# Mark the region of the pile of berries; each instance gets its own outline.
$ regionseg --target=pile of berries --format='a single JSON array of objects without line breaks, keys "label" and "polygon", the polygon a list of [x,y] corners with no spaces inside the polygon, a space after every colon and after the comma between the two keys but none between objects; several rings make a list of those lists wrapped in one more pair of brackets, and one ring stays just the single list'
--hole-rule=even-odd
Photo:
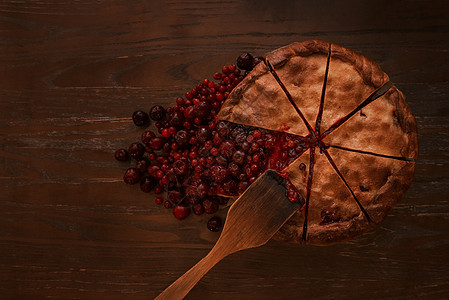
[{"label": "pile of berries", "polygon": [[[239,195],[268,168],[280,171],[305,151],[305,142],[298,137],[281,132],[275,132],[263,129],[217,120],[216,116],[222,105],[236,85],[243,80],[246,73],[263,59],[244,53],[237,60],[237,65],[224,66],[221,71],[213,74],[213,80],[205,79],[191,90],[186,92],[184,97],[178,97],[173,107],[165,108],[159,105],[152,106],[148,113],[141,111],[133,112],[132,119],[136,126],[146,127],[153,119],[157,132],[144,129],[139,141],[133,143],[126,149],[122,148],[115,151],[115,158],[120,161],[125,161],[131,158],[135,160],[135,166],[126,170],[123,179],[126,184],[139,184],[142,191],[147,193],[153,191],[156,195],[155,202],[171,210],[177,219],[184,219],[192,212],[197,215],[216,213],[220,205],[225,205],[230,197]],[[219,231],[222,226],[221,220],[215,216],[208,221],[208,228],[212,231]],[[288,195],[292,201],[301,201],[299,193],[289,184]]]}]

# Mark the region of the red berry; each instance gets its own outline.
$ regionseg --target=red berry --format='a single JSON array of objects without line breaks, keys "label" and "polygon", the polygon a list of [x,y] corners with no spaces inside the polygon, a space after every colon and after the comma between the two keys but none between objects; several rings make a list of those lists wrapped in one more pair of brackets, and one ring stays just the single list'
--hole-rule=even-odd
[{"label": "red berry", "polygon": [[222,101],[224,98],[223,94],[219,92],[218,91],[215,95],[216,100],[218,101]]},{"label": "red berry", "polygon": [[143,192],[147,193],[151,191],[155,186],[156,185],[156,181],[153,177],[147,176],[144,176],[140,182],[140,187]]},{"label": "red berry", "polygon": [[149,147],[154,150],[158,150],[162,149],[164,141],[163,140],[161,137],[153,137],[155,138],[151,138],[149,143]]},{"label": "red berry", "polygon": [[117,149],[115,152],[115,159],[119,161],[126,161],[128,159],[129,155],[127,151],[128,150],[126,150],[122,148],[121,149]]},{"label": "red berry", "polygon": [[130,145],[128,149],[128,153],[134,158],[137,159],[141,158],[144,154],[146,150],[145,146],[142,144],[138,142],[135,142]]},{"label": "red berry", "polygon": [[142,143],[146,144],[144,145],[149,145],[149,143],[151,139],[152,138],[156,136],[154,132],[150,130],[149,130],[142,132],[141,139]]},{"label": "red berry", "polygon": [[222,227],[222,222],[220,218],[216,216],[213,216],[207,223],[207,227],[210,231],[215,232],[219,232]]},{"label": "red berry", "polygon": [[254,130],[252,134],[254,137],[254,138],[258,139],[261,138],[262,134],[261,131],[256,129],[257,130]]},{"label": "red berry", "polygon": [[142,111],[135,111],[132,115],[132,119],[135,125],[138,126],[144,126],[148,125],[149,121],[149,117],[147,113]]},{"label": "red berry", "polygon": [[176,218],[180,220],[184,219],[189,216],[190,212],[190,207],[183,205],[176,205],[173,209],[173,214]]},{"label": "red berry", "polygon": [[165,108],[159,105],[155,105],[150,109],[150,113],[149,114],[151,119],[152,119],[155,121],[160,121],[164,119],[166,115],[166,111]]},{"label": "red berry", "polygon": [[163,198],[161,197],[156,197],[155,199],[155,203],[159,205],[163,203]]},{"label": "red berry", "polygon": [[162,178],[164,177],[164,172],[162,170],[158,170],[156,173],[156,177],[161,179]]},{"label": "red berry", "polygon": [[163,137],[167,138],[170,137],[170,133],[168,129],[166,128],[164,129],[163,129],[161,133]]},{"label": "red berry", "polygon": [[176,103],[179,105],[183,105],[184,103],[184,99],[182,97],[178,97],[176,100]]},{"label": "red berry", "polygon": [[128,168],[125,173],[123,179],[125,183],[130,184],[135,184],[139,182],[141,177],[141,174],[137,168]]},{"label": "red berry", "polygon": [[202,203],[204,210],[207,214],[213,214],[217,212],[219,208],[219,204],[218,201],[209,199],[207,199],[202,202]]},{"label": "red berry", "polygon": [[218,156],[219,154],[219,149],[218,149],[214,147],[210,149],[210,153],[214,156]]},{"label": "red berry", "polygon": [[204,213],[204,209],[201,203],[197,203],[192,206],[193,213],[197,215],[200,215]]}]

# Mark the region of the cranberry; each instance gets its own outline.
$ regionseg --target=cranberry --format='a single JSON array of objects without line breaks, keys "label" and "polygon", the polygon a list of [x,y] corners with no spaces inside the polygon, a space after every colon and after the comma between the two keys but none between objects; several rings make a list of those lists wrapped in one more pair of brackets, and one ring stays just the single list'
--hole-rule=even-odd
[{"label": "cranberry", "polygon": [[247,138],[246,134],[242,132],[240,133],[238,133],[235,137],[235,141],[240,145],[244,142],[246,142]]},{"label": "cranberry", "polygon": [[164,128],[163,130],[162,128],[161,135],[166,138],[170,137],[170,133],[168,129],[166,128]]},{"label": "cranberry", "polygon": [[172,191],[169,191],[167,196],[169,201],[174,204],[178,204],[182,201],[184,196],[182,195],[184,194],[179,191],[175,190],[170,190]]},{"label": "cranberry", "polygon": [[190,207],[183,205],[175,205],[173,209],[173,214],[176,218],[180,220],[184,219],[189,216],[190,212]]},{"label": "cranberry", "polygon": [[216,131],[213,136],[213,143],[216,145],[220,145],[223,139]]},{"label": "cranberry", "polygon": [[150,110],[149,114],[152,120],[156,121],[160,121],[164,119],[166,115],[166,112],[165,108],[159,105],[154,105]]},{"label": "cranberry", "polygon": [[209,190],[209,186],[206,183],[202,182],[197,185],[197,193],[200,198],[205,198]]},{"label": "cranberry", "polygon": [[239,150],[238,150],[234,152],[232,156],[232,160],[236,163],[240,165],[243,164],[245,157],[245,153],[243,151]]},{"label": "cranberry", "polygon": [[124,161],[128,160],[129,156],[129,155],[126,149],[121,148],[116,150],[114,155],[116,160],[120,161]]},{"label": "cranberry", "polygon": [[218,101],[222,101],[224,98],[224,94],[223,96],[222,92],[217,92],[215,95],[216,100]]},{"label": "cranberry", "polygon": [[158,150],[162,149],[162,148],[164,144],[164,140],[160,137],[153,137],[155,138],[151,138],[149,143],[149,147],[154,150]]},{"label": "cranberry", "polygon": [[149,145],[149,143],[151,139],[152,138],[156,136],[154,132],[150,130],[147,130],[143,132],[141,136],[141,140],[143,144],[148,145]]},{"label": "cranberry", "polygon": [[151,164],[149,160],[145,158],[140,158],[136,163],[136,168],[142,173],[143,173],[147,170],[150,165]]},{"label": "cranberry", "polygon": [[188,106],[184,111],[183,113],[185,118],[186,119],[191,121],[192,120],[195,118],[194,110],[194,106]]},{"label": "cranberry", "polygon": [[219,154],[219,149],[218,149],[214,147],[213,146],[210,150],[210,153],[214,156],[218,156]]},{"label": "cranberry", "polygon": [[288,194],[288,199],[292,202],[298,202],[300,198],[299,199],[299,195],[295,188],[294,188],[292,184],[289,184],[288,187],[288,191],[287,196]]},{"label": "cranberry", "polygon": [[163,202],[163,198],[161,197],[155,197],[155,203],[159,205],[161,205]]},{"label": "cranberry", "polygon": [[221,154],[227,157],[231,157],[233,154],[235,149],[235,145],[233,141],[231,140],[226,140],[220,145],[219,150]]},{"label": "cranberry", "polygon": [[173,170],[176,175],[184,175],[188,173],[189,167],[187,162],[183,160],[176,160],[173,164]]},{"label": "cranberry", "polygon": [[213,165],[210,169],[212,178],[215,182],[220,183],[224,181],[228,175],[228,171],[229,172],[225,167],[218,165]]},{"label": "cranberry", "polygon": [[140,183],[140,187],[142,191],[147,193],[151,191],[156,185],[156,180],[152,177],[148,176],[145,176],[141,179]]},{"label": "cranberry", "polygon": [[165,142],[162,147],[163,152],[165,153],[169,153],[171,150],[171,144],[169,142]]},{"label": "cranberry", "polygon": [[201,125],[202,123],[202,119],[201,119],[197,117],[195,117],[194,122],[196,125]]},{"label": "cranberry", "polygon": [[145,148],[142,144],[138,142],[135,142],[131,144],[128,149],[128,153],[134,158],[137,159],[141,158],[144,154],[146,149]]},{"label": "cranberry", "polygon": [[198,159],[198,163],[202,166],[206,166],[207,165],[207,161],[205,157],[201,157]]},{"label": "cranberry", "polygon": [[235,162],[231,162],[230,164],[229,162],[228,168],[229,172],[234,176],[238,176],[240,173],[240,168]]},{"label": "cranberry", "polygon": [[143,111],[135,111],[132,115],[132,119],[133,121],[136,126],[145,126],[149,124],[149,117],[147,113]]},{"label": "cranberry", "polygon": [[193,213],[197,215],[200,215],[204,213],[204,209],[201,203],[197,203],[192,206]]},{"label": "cranberry", "polygon": [[253,162],[258,162],[260,158],[260,157],[258,153],[255,153],[252,157]]},{"label": "cranberry", "polygon": [[261,131],[256,129],[257,130],[254,130],[252,134],[254,137],[254,138],[258,139],[261,138],[262,134],[262,133]]},{"label": "cranberry", "polygon": [[154,190],[154,193],[157,194],[161,194],[164,190],[161,186],[156,186]]},{"label": "cranberry", "polygon": [[213,142],[209,140],[208,140],[204,142],[204,148],[208,150],[212,149],[213,145]]},{"label": "cranberry", "polygon": [[141,174],[137,168],[128,168],[125,173],[123,179],[125,183],[130,184],[135,184],[139,182],[141,177]]},{"label": "cranberry", "polygon": [[202,202],[202,203],[205,213],[209,214],[213,214],[217,212],[219,208],[219,202],[213,199],[207,199]]},{"label": "cranberry", "polygon": [[206,141],[210,137],[211,133],[210,129],[206,126],[203,126],[199,127],[196,133],[196,137],[197,141],[201,144],[205,143]]},{"label": "cranberry", "polygon": [[224,156],[220,155],[218,155],[215,160],[217,163],[218,164],[222,166],[226,166],[227,164],[227,160]]},{"label": "cranberry", "polygon": [[208,102],[204,101],[202,101],[194,105],[194,112],[197,117],[204,120],[205,119],[209,117],[211,113],[211,106]]},{"label": "cranberry", "polygon": [[226,193],[231,195],[236,193],[237,189],[237,184],[235,180],[231,179],[230,179],[223,183],[223,189],[225,192]]},{"label": "cranberry", "polygon": [[226,138],[230,134],[230,130],[229,125],[228,123],[224,121],[219,121],[216,126],[216,130],[221,137],[225,137]]},{"label": "cranberry", "polygon": [[213,216],[207,223],[207,227],[210,231],[215,232],[217,232],[221,230],[222,226],[222,222],[220,218],[216,216]]},{"label": "cranberry", "polygon": [[183,130],[179,130],[181,131],[176,132],[175,136],[175,140],[177,144],[181,147],[188,145],[189,141],[189,136],[187,132]]},{"label": "cranberry", "polygon": [[238,184],[237,190],[239,194],[243,193],[245,191],[249,184],[247,181],[240,181]]},{"label": "cranberry", "polygon": [[245,151],[249,150],[251,146],[251,144],[250,144],[246,141],[244,141],[241,145],[242,149]]},{"label": "cranberry", "polygon": [[169,113],[168,121],[171,126],[175,126],[176,127],[182,125],[185,119],[184,116],[184,114],[180,112],[175,111],[170,114]]},{"label": "cranberry", "polygon": [[177,97],[176,102],[178,105],[183,105],[185,102],[183,98],[181,97]]}]

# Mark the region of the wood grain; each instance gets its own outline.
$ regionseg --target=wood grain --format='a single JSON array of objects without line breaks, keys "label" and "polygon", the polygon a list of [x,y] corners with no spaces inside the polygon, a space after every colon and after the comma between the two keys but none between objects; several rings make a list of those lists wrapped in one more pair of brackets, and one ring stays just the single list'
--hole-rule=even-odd
[{"label": "wood grain", "polygon": [[138,139],[141,131],[132,124],[130,116],[135,109],[146,109],[155,104],[168,105],[202,79],[211,75],[244,51],[261,54],[294,41],[321,39],[350,48],[378,62],[405,96],[418,122],[420,151],[414,183],[400,204],[381,226],[352,242],[326,247],[310,247],[271,242],[261,248],[239,252],[226,258],[210,271],[188,295],[188,299],[442,299],[449,298],[449,117],[449,7],[446,1],[328,1],[317,3],[285,1],[89,1],[24,1],[6,0],[0,2],[0,292],[2,299],[145,299],[154,297],[208,252],[219,235],[207,231],[205,224],[209,216],[192,216],[181,222],[173,218],[170,212],[154,204],[154,198],[120,182],[127,165],[113,160],[113,151]]}]

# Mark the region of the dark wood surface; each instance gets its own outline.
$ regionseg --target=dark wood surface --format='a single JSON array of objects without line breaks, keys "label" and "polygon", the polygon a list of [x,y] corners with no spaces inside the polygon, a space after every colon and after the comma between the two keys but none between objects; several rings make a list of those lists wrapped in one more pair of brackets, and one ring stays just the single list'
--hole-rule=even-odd
[{"label": "dark wood surface", "polygon": [[447,1],[324,1],[210,1],[19,1],[3,0],[0,4],[0,299],[152,299],[206,254],[219,236],[204,227],[209,216],[192,216],[182,222],[173,218],[170,212],[154,203],[154,197],[122,183],[122,175],[127,166],[112,159],[114,150],[139,139],[141,131],[131,123],[130,116],[135,109],[146,109],[155,104],[168,105],[203,78],[209,78],[225,64],[233,63],[241,52],[263,53],[295,41],[321,39],[350,48],[378,62],[403,92],[418,122],[420,151],[414,182],[403,200],[380,226],[351,242],[325,247],[313,247],[271,242],[262,247],[233,254],[214,267],[188,295],[186,299],[449,299],[449,32],[449,6]]}]

